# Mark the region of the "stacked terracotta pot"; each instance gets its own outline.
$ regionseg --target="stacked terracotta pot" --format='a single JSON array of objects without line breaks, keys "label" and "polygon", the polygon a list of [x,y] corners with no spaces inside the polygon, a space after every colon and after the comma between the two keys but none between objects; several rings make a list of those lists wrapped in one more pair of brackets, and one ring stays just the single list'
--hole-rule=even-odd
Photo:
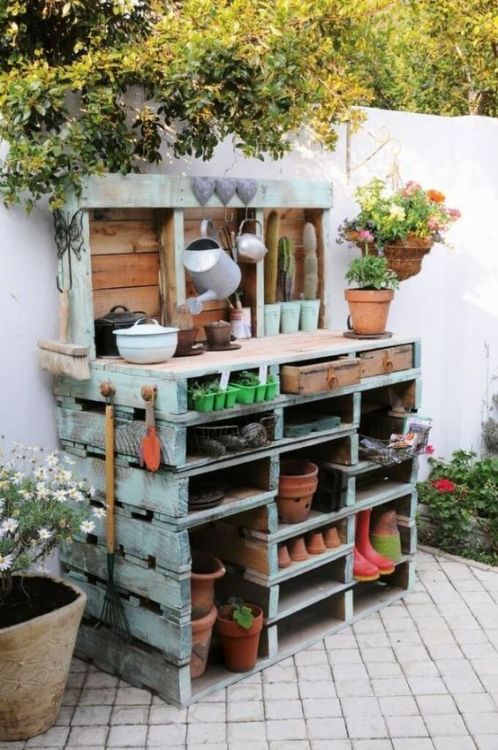
[{"label": "stacked terracotta pot", "polygon": [[214,556],[205,552],[192,551],[191,591],[192,648],[190,667],[191,678],[195,679],[203,675],[206,669],[213,628],[217,615],[217,609],[214,603],[214,583],[226,573],[222,562]]}]

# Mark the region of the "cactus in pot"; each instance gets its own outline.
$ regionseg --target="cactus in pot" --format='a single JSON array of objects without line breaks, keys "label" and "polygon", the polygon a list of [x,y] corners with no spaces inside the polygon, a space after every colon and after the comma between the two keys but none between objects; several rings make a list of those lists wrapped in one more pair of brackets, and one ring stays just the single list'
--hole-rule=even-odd
[{"label": "cactus in pot", "polygon": [[279,237],[280,225],[280,218],[278,212],[273,210],[269,215],[266,224],[266,233],[265,242],[268,252],[264,260],[264,292],[265,304],[274,304],[276,301],[278,270]]},{"label": "cactus in pot", "polygon": [[312,331],[317,329],[320,302],[317,298],[318,286],[318,270],[317,247],[317,239],[315,227],[311,222],[307,222],[304,227],[303,234],[304,264],[304,271],[303,300],[301,304],[300,319],[300,329],[303,331]]},{"label": "cactus in pot", "polygon": [[281,307],[280,332],[285,333],[294,333],[298,331],[301,305],[300,300],[294,301],[291,300],[295,273],[295,267],[294,244],[288,237],[282,237],[279,241],[278,270],[278,283],[280,296],[282,300]]}]

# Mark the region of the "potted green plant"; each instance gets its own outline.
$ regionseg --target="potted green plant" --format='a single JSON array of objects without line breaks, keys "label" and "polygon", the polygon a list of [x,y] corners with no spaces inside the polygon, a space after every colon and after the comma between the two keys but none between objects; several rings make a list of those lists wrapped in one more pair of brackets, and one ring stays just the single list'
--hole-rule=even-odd
[{"label": "potted green plant", "polygon": [[397,276],[389,267],[385,258],[369,255],[351,261],[345,278],[351,284],[355,284],[355,288],[345,290],[345,297],[349,305],[352,329],[356,335],[372,335],[385,333],[390,304],[394,295],[394,291],[400,285]]},{"label": "potted green plant", "polygon": [[195,380],[188,388],[188,408],[201,412],[208,412],[214,410],[214,397],[215,395],[211,389],[211,386],[203,384]]},{"label": "potted green plant", "polygon": [[232,380],[232,384],[237,390],[237,394],[236,398],[238,403],[247,405],[255,402],[257,398],[257,391],[259,387],[260,392],[258,397],[260,401],[264,399],[264,393],[266,389],[266,385],[263,386],[263,399],[260,398],[261,388],[258,375],[251,371],[245,370],[235,374]]},{"label": "potted green plant", "polygon": [[424,190],[419,183],[411,181],[396,191],[386,195],[386,187],[384,181],[375,177],[371,182],[357,189],[355,196],[360,206],[360,212],[354,219],[344,221],[339,230],[339,241],[346,240],[359,246],[364,254],[383,254],[386,258],[389,266],[397,275],[399,280],[405,280],[420,272],[423,258],[430,250],[434,242],[444,242],[444,235],[454,221],[461,216],[460,210],[446,207],[444,194],[434,189]]},{"label": "potted green plant", "polygon": [[77,633],[86,602],[86,595],[72,583],[49,575],[40,567],[61,541],[69,541],[78,529],[90,534],[94,526],[83,503],[87,489],[85,484],[75,481],[67,465],[69,461],[52,452],[43,459],[44,453],[35,449],[16,446],[7,462],[0,455],[0,675],[0,741],[9,742],[23,740],[47,731],[55,724],[64,692]]},{"label": "potted green plant", "polygon": [[245,603],[239,598],[230,598],[227,604],[219,608],[217,618],[217,631],[220,638],[225,666],[232,672],[244,672],[252,670],[256,664],[260,637],[263,624],[263,612],[260,607],[252,604]]},{"label": "potted green plant", "polygon": [[292,300],[295,272],[295,266],[294,243],[287,237],[281,237],[279,241],[278,250],[278,278],[279,294],[282,301],[281,306],[280,329],[281,333],[294,333],[298,331],[299,327],[301,304],[300,300]]},{"label": "potted green plant", "polygon": [[317,297],[318,293],[318,273],[317,240],[315,227],[310,221],[304,225],[303,234],[304,266],[303,297],[301,301],[300,314],[300,330],[308,332],[315,331],[318,327],[318,322],[320,306],[320,301]]},{"label": "potted green plant", "polygon": [[273,375],[269,375],[267,378],[265,392],[265,400],[269,401],[273,400],[276,396],[277,392],[277,378]]},{"label": "potted green plant", "polygon": [[266,223],[266,232],[265,243],[268,251],[264,259],[264,324],[265,336],[271,336],[278,335],[280,330],[281,303],[277,301],[277,283],[279,275],[278,270],[280,217],[277,211],[273,210],[268,216]]}]

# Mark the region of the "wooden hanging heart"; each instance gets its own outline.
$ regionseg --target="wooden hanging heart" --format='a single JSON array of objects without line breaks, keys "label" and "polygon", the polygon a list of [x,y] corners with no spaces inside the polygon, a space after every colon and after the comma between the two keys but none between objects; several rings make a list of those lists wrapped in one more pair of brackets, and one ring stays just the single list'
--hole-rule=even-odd
[{"label": "wooden hanging heart", "polygon": [[208,177],[197,177],[192,178],[191,187],[193,193],[200,205],[204,206],[209,200],[213,194],[215,189],[215,179]]},{"label": "wooden hanging heart", "polygon": [[215,191],[220,200],[225,207],[228,204],[234,195],[236,190],[237,180],[230,178],[223,178],[221,179],[217,179],[215,185]]},{"label": "wooden hanging heart", "polygon": [[257,193],[258,185],[257,181],[253,179],[238,179],[236,189],[238,195],[245,206],[247,206],[253,199]]}]

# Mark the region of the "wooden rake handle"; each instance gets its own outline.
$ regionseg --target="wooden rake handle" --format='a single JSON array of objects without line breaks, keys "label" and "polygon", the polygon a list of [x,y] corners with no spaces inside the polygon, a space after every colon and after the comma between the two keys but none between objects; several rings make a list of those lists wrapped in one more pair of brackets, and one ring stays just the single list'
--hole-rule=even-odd
[{"label": "wooden rake handle", "polygon": [[[115,520],[114,516],[115,496],[115,474],[114,451],[114,406],[107,400],[105,408],[105,462],[106,484],[106,547],[108,553],[114,553],[115,543]],[[110,399],[114,394],[115,390],[111,383],[106,382],[101,384],[100,389],[101,393],[106,399]]]}]

